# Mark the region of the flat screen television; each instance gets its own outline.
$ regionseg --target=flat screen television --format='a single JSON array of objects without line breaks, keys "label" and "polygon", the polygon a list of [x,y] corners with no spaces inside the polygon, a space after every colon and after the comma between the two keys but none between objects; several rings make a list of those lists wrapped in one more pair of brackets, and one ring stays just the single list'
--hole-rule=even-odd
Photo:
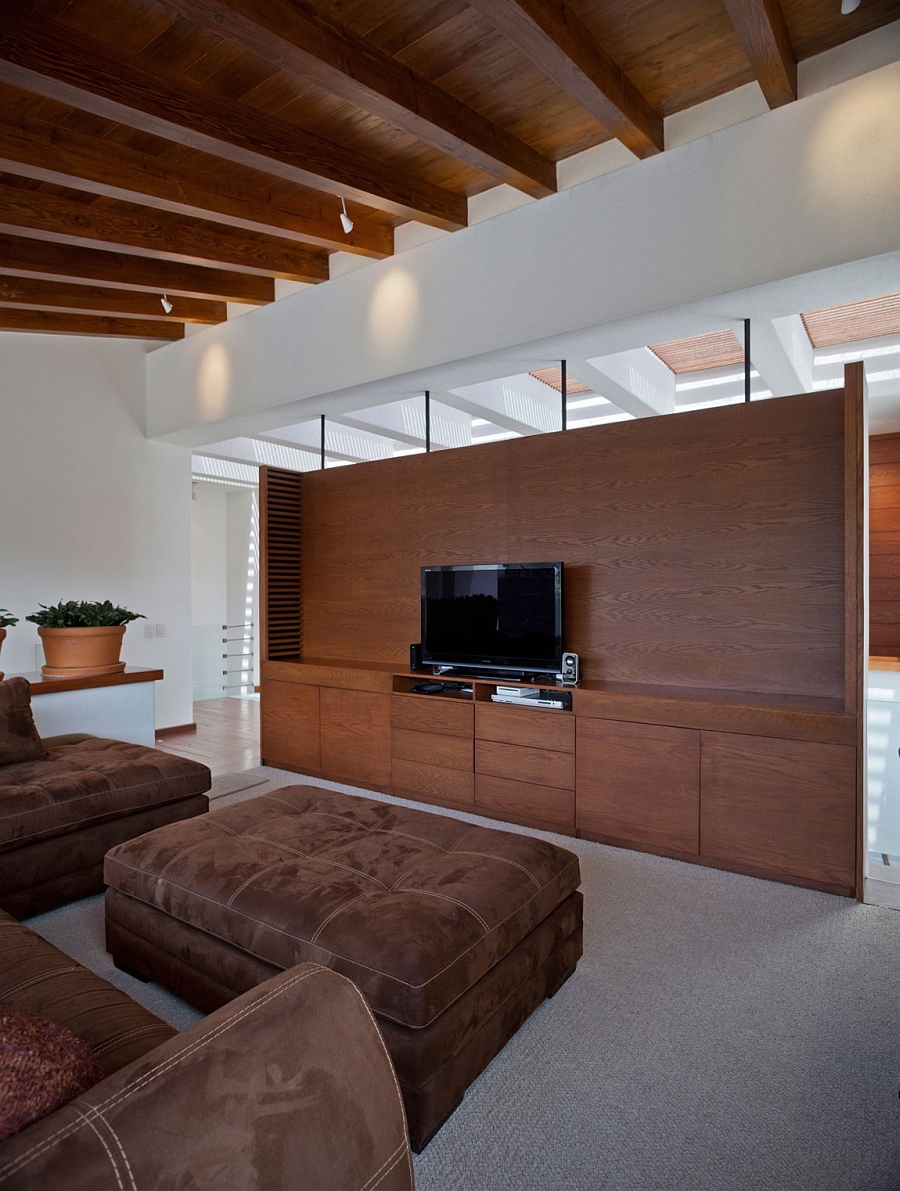
[{"label": "flat screen television", "polygon": [[563,562],[434,566],[421,567],[421,619],[422,661],[442,672],[445,668],[470,673],[555,675],[560,671],[563,648]]}]

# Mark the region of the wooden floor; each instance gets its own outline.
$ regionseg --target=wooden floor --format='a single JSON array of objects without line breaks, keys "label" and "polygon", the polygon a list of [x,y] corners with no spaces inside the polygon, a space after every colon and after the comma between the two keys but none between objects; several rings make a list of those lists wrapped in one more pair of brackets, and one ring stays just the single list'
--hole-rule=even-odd
[{"label": "wooden floor", "polygon": [[240,698],[225,697],[194,703],[193,710],[197,732],[180,732],[157,737],[157,747],[162,750],[207,764],[214,776],[250,769],[260,764],[259,710],[260,706],[258,698]]}]

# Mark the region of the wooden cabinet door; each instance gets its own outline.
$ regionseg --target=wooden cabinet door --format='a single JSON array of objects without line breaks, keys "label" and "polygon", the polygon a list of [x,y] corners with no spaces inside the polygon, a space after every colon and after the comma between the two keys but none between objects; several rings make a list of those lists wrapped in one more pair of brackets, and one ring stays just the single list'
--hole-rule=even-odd
[{"label": "wooden cabinet door", "polygon": [[855,748],[848,746],[704,731],[702,735],[701,775],[701,856],[757,874],[808,883],[832,892],[853,895],[855,888],[856,828],[856,769]]},{"label": "wooden cabinet door", "polygon": [[320,738],[319,687],[264,678],[261,684],[260,728],[261,734],[261,753],[264,764],[292,769],[317,775],[321,772]]},{"label": "wooden cabinet door", "polygon": [[387,694],[322,687],[320,692],[321,740],[321,770],[329,779],[389,790],[391,782],[391,696]]},{"label": "wooden cabinet door", "polygon": [[619,842],[696,855],[699,850],[699,793],[700,733],[695,730],[579,717],[577,724],[576,769],[576,829]]}]

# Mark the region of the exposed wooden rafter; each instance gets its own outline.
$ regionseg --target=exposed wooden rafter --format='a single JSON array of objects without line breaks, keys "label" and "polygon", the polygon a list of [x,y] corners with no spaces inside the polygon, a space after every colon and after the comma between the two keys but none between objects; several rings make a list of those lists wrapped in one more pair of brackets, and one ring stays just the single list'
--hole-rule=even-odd
[{"label": "exposed wooden rafter", "polygon": [[136,57],[117,52],[113,47],[33,14],[20,4],[4,8],[0,53],[0,80],[58,101],[245,166],[258,169],[297,184],[309,186],[448,230],[465,226],[468,217],[465,197],[369,158],[235,100],[224,103],[221,96],[186,79],[154,69]]},{"label": "exposed wooden rafter", "polygon": [[391,255],[393,248],[393,228],[371,222],[354,210],[354,231],[348,236],[340,228],[340,201],[330,196],[298,191],[297,200],[284,206],[273,201],[265,190],[230,184],[228,179],[215,175],[215,159],[196,154],[197,162],[183,159],[173,166],[151,154],[117,146],[112,154],[107,140],[82,134],[63,125],[34,120],[26,123],[0,124],[0,170],[117,199],[139,203],[159,210],[222,223],[230,227],[280,237],[308,245],[342,250],[378,259]]},{"label": "exposed wooden rafter", "polygon": [[10,308],[0,308],[0,329],[5,330],[84,335],[93,335],[150,339],[177,340],[184,338],[184,324],[162,321],[50,312]]},{"label": "exposed wooden rafter", "polygon": [[556,167],[547,158],[363,38],[302,0],[166,0],[167,5],[197,24],[221,34],[285,70],[308,79],[346,101],[381,118],[447,154],[537,198],[556,191]]},{"label": "exposed wooden rafter", "polygon": [[172,311],[168,314],[162,307],[159,296],[153,293],[19,277],[0,273],[0,307],[37,310],[47,309],[74,314],[87,314],[205,324],[224,322],[227,316],[225,303],[199,300],[172,294]]},{"label": "exposed wooden rafter", "polygon": [[65,245],[52,241],[0,234],[0,271],[17,276],[87,282],[95,285],[181,295],[189,298],[214,299],[257,305],[274,302],[274,282],[271,278],[229,270],[206,268],[153,258]]},{"label": "exposed wooden rafter", "polygon": [[468,0],[473,6],[562,89],[575,99],[616,137],[641,159],[659,152],[664,148],[663,120],[601,46],[597,44],[575,13],[559,0]]},{"label": "exposed wooden rafter", "polygon": [[770,108],[774,108],[797,99],[797,64],[779,0],[723,0],[727,10],[762,91]]},{"label": "exposed wooden rafter", "polygon": [[35,190],[0,181],[0,231],[37,234],[60,243],[111,248],[124,247],[126,251],[186,263],[233,267],[252,273],[307,282],[323,281],[330,275],[325,251],[159,211],[152,212],[132,204],[107,205],[84,203],[43,189]]}]

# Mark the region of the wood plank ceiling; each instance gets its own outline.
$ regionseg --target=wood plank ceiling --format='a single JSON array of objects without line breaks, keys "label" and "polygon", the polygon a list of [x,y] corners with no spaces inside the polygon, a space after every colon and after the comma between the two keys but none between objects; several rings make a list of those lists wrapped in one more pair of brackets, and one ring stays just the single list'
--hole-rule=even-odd
[{"label": "wood plank ceiling", "polygon": [[[6,0],[0,9],[0,329],[179,339],[187,322],[212,323],[226,318],[226,302],[261,304],[274,300],[276,278],[317,284],[329,278],[329,253],[341,250],[377,259],[391,255],[395,226],[412,219],[451,231],[466,225],[468,198],[502,181],[538,199],[555,191],[558,161],[615,137],[641,158],[664,150],[663,118],[757,78],[771,107],[796,98],[796,62],[900,18],[900,0],[868,0],[844,18],[838,0],[408,0]],[[339,219],[343,197],[354,226],[345,236]],[[171,314],[162,310],[161,294],[173,301]]]}]

